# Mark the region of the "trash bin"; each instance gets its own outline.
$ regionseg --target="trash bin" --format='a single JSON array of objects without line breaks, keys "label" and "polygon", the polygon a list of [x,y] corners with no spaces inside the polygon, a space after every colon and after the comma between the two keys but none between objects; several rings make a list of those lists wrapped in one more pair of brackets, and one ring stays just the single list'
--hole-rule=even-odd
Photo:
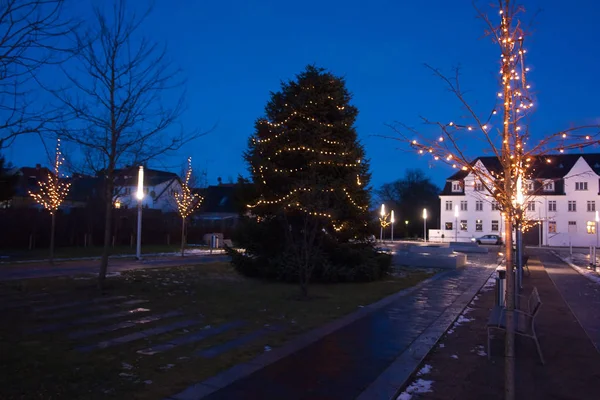
[{"label": "trash bin", "polygon": [[505,306],[505,302],[506,280],[506,269],[502,267],[498,267],[496,271],[498,275],[496,278],[496,305],[503,307]]},{"label": "trash bin", "polygon": [[211,246],[210,244],[211,249],[215,249],[219,247],[219,239],[218,235],[213,234],[212,236],[211,234]]}]

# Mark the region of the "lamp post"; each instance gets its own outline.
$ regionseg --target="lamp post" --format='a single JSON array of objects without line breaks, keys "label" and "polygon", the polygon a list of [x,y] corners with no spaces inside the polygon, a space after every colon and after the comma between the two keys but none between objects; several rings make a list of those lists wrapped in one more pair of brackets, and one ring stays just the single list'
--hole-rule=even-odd
[{"label": "lamp post", "polygon": [[381,209],[380,216],[381,214],[380,232],[380,243],[383,243],[383,220],[385,216],[385,206],[386,205],[382,204]]},{"label": "lamp post", "polygon": [[597,270],[597,265],[596,252],[599,244],[598,227],[600,220],[600,218],[599,211],[596,211],[595,214],[595,224],[596,242],[596,246],[594,250],[594,259],[593,266],[594,264],[594,269]]},{"label": "lamp post", "polygon": [[394,238],[394,226],[395,220],[394,216],[394,212],[392,209],[391,213],[391,217],[390,221],[391,225],[391,241],[393,244]]},{"label": "lamp post", "polygon": [[137,225],[137,235],[136,254],[136,258],[141,261],[141,240],[142,218],[142,201],[144,197],[143,182],[144,177],[144,173],[143,166],[140,166],[138,173],[138,185],[136,195],[138,202]]},{"label": "lamp post", "polygon": [[458,211],[458,207],[456,204],[454,207],[455,225],[455,242],[457,242],[458,230],[458,217],[459,213]]},{"label": "lamp post", "polygon": [[424,241],[427,242],[426,228],[427,222],[427,210],[425,207],[423,210],[424,229]]}]

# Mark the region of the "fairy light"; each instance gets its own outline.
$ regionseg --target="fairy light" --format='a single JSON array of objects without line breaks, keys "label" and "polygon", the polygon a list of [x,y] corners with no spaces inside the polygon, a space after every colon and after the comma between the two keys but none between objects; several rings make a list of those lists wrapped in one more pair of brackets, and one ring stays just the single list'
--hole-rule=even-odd
[{"label": "fairy light", "polygon": [[49,173],[46,180],[38,180],[39,192],[36,193],[29,191],[29,195],[39,204],[52,214],[54,214],[59,208],[68,194],[71,183],[62,181],[60,179],[60,167],[64,161],[60,147],[60,137],[57,141],[54,164],[54,169],[53,173]]},{"label": "fairy light", "polygon": [[182,193],[175,192],[174,196],[177,204],[179,214],[184,220],[202,205],[203,197],[196,193],[193,193],[190,184],[192,172],[191,156],[188,159],[188,165],[185,177],[185,181],[181,184]]}]

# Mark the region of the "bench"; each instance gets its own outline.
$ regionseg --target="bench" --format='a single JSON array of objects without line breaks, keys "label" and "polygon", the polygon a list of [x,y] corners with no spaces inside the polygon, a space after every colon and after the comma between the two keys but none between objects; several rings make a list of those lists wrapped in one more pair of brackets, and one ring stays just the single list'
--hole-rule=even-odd
[{"label": "bench", "polygon": [[[514,310],[515,333],[519,335],[532,338],[535,342],[541,363],[544,364],[544,360],[535,330],[535,318],[542,304],[537,288],[535,286],[527,302],[527,310]],[[490,360],[491,356],[490,333],[492,329],[506,331],[506,308],[499,306],[495,306],[492,310],[487,325],[487,339],[488,357]]]}]

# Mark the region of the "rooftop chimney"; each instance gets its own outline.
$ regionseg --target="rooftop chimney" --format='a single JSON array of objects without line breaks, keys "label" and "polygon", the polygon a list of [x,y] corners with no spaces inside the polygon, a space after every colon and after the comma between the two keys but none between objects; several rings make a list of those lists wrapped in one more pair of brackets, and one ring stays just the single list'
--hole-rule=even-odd
[{"label": "rooftop chimney", "polygon": [[41,164],[36,164],[36,170],[40,170],[41,168]]}]

